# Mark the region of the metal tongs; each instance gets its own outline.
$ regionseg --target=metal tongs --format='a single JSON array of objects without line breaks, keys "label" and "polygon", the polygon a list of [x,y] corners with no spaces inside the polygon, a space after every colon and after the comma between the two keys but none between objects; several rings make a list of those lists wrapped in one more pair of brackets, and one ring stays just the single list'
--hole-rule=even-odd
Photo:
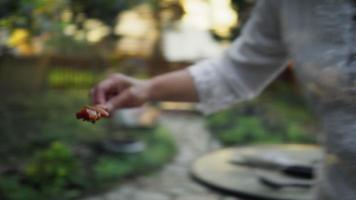
[{"label": "metal tongs", "polygon": [[313,166],[294,163],[293,161],[284,157],[278,157],[277,155],[261,156],[247,156],[242,156],[230,160],[230,163],[241,166],[244,166],[252,168],[261,169],[279,172],[288,176],[282,177],[270,176],[265,173],[261,174],[257,174],[259,181],[263,184],[274,189],[279,189],[289,187],[305,188],[309,188],[313,186],[314,170]]},{"label": "metal tongs", "polygon": [[234,164],[247,167],[263,169],[277,171],[292,177],[307,179],[313,179],[314,177],[314,170],[312,166],[293,163],[292,161],[288,159],[282,158],[273,157],[273,158],[266,156],[267,157],[259,156],[243,156],[238,158],[229,160],[233,164]]},{"label": "metal tongs", "polygon": [[294,180],[289,179],[285,179],[277,178],[270,176],[262,175],[258,175],[258,178],[260,182],[266,186],[267,186],[274,189],[280,189],[289,187],[300,188],[310,188],[314,185],[314,181],[313,180],[301,179],[292,179]]}]

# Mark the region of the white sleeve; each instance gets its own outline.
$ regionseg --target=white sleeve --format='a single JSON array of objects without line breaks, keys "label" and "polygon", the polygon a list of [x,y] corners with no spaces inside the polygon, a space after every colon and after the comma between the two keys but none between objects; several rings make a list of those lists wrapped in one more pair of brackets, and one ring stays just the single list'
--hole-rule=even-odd
[{"label": "white sleeve", "polygon": [[225,108],[241,101],[250,99],[258,95],[286,66],[287,52],[282,39],[279,21],[279,13],[278,4],[274,4],[274,0],[259,0],[249,20],[245,26],[241,35],[221,57],[200,62],[190,67],[189,70],[193,77],[200,101],[198,108],[203,112],[208,114]]}]

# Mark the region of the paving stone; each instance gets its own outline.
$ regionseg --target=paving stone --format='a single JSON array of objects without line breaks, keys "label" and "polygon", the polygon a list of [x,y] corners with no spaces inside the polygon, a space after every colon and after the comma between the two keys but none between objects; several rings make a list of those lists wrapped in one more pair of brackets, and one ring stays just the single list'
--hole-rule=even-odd
[{"label": "paving stone", "polygon": [[99,196],[95,197],[90,197],[83,199],[86,200],[107,200],[103,197]]},{"label": "paving stone", "polygon": [[219,200],[219,197],[214,195],[188,195],[186,196],[182,196],[175,199],[176,200]]},{"label": "paving stone", "polygon": [[202,186],[197,184],[198,183],[191,182],[187,182],[184,186],[189,192],[196,193],[207,193],[208,191],[208,189]]},{"label": "paving stone", "polygon": [[166,189],[162,192],[166,192],[165,193],[170,195],[171,196],[176,197],[183,196],[189,193],[186,190],[186,189],[179,187],[174,187],[172,188],[164,188]]},{"label": "paving stone", "polygon": [[106,200],[126,200],[131,199],[131,196],[136,192],[137,188],[133,187],[131,187],[123,186],[106,194]]},{"label": "paving stone", "polygon": [[164,194],[156,192],[148,191],[138,191],[129,199],[132,200],[170,200],[170,197]]}]

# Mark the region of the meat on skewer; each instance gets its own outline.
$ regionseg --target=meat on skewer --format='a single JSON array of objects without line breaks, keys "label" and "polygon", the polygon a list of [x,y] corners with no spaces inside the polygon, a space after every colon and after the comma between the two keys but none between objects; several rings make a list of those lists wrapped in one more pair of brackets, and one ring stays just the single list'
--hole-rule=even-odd
[{"label": "meat on skewer", "polygon": [[108,111],[104,108],[100,106],[96,105],[92,106],[84,106],[80,111],[76,113],[76,117],[77,119],[81,119],[84,121],[88,121],[94,123],[100,119],[104,117],[109,117],[109,115]]}]

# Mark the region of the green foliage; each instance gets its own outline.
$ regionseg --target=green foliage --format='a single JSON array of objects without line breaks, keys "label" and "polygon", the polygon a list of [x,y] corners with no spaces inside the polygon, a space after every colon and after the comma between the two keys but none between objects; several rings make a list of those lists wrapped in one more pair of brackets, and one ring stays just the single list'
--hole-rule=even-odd
[{"label": "green foliage", "polygon": [[39,148],[42,148],[50,142],[55,140],[74,141],[80,137],[80,135],[86,133],[88,138],[98,134],[103,135],[100,125],[91,127],[87,124],[81,123],[75,119],[74,114],[81,106],[87,104],[83,97],[87,96],[87,91],[74,91],[70,92],[58,91],[53,91],[43,94],[25,95],[19,94],[5,97],[0,100],[0,116],[4,118],[0,121],[1,139],[0,160],[6,162],[11,156],[11,152],[16,152],[16,155],[22,157],[28,157]]},{"label": "green foliage", "polygon": [[285,142],[292,143],[315,143],[315,132],[318,132],[313,115],[304,104],[302,99],[292,86],[285,83],[275,83],[260,97],[256,100],[238,105],[231,109],[213,115],[208,118],[207,123],[209,128],[216,136],[220,140],[226,145],[230,145],[252,143],[281,143]]},{"label": "green foliage", "polygon": [[255,117],[242,117],[237,120],[238,126],[236,126],[231,129],[221,133],[220,137],[224,142],[225,140],[227,145],[230,145],[244,141],[245,142],[260,142],[268,140],[270,136],[266,130],[265,129],[260,119]]},{"label": "green foliage", "polygon": [[45,93],[33,95],[13,95],[5,97],[0,100],[0,116],[4,118],[0,122],[1,137],[0,144],[0,170],[3,167],[16,169],[16,173],[6,174],[0,174],[0,199],[9,200],[19,200],[76,199],[88,190],[95,191],[118,182],[126,177],[156,170],[170,160],[174,156],[175,148],[173,140],[165,130],[159,127],[151,129],[134,130],[135,137],[143,140],[147,147],[144,152],[132,155],[115,155],[97,151],[96,146],[100,141],[109,137],[107,124],[105,120],[100,121],[94,125],[76,120],[74,114],[82,106],[87,104],[87,90],[53,90]]},{"label": "green foliage", "polygon": [[29,29],[35,32],[50,31],[56,31],[60,26],[59,20],[57,23],[52,23],[57,21],[61,11],[65,9],[68,4],[68,0],[6,0],[2,0],[0,3],[1,12],[0,17],[0,25],[7,28],[12,29],[20,27]]},{"label": "green foliage", "polygon": [[0,180],[0,193],[4,195],[4,199],[15,200],[26,200],[67,199],[74,199],[80,195],[79,186],[83,187],[84,181],[83,173],[81,171],[78,160],[74,156],[70,148],[66,145],[60,142],[53,142],[48,148],[37,152],[26,164],[24,168],[21,180],[19,175],[15,176],[2,176]]},{"label": "green foliage", "polygon": [[114,23],[118,13],[130,8],[140,3],[144,2],[144,0],[119,0],[121,1],[113,0],[108,0],[104,1],[100,0],[71,0],[70,5],[75,13],[78,14],[83,13],[86,15],[90,18],[94,18],[99,19],[107,23],[107,24],[114,25]]},{"label": "green foliage", "polygon": [[[92,18],[100,20],[112,26],[113,26],[117,16],[119,13],[143,2],[146,2],[143,0],[108,0],[104,1],[100,0],[2,0],[0,3],[0,25],[11,29],[20,27],[29,29],[35,32],[55,32],[61,29],[65,22],[61,20],[61,15],[64,10],[69,9],[73,12],[73,18],[77,19],[84,15],[88,18]],[[149,2],[153,4],[157,0],[150,0]]]},{"label": "green foliage", "polygon": [[146,150],[138,154],[131,155],[105,156],[100,157],[94,168],[94,170],[96,175],[95,180],[102,183],[125,177],[128,175],[136,175],[142,173],[146,173],[149,171],[156,170],[165,163],[169,161],[175,153],[176,149],[173,140],[166,130],[160,127],[159,127],[148,137],[143,137],[146,144]]},{"label": "green foliage", "polygon": [[90,160],[84,160],[77,157],[70,146],[58,141],[54,142],[48,147],[37,151],[26,163],[22,174],[15,175],[0,175],[0,198],[7,200],[33,200],[60,199],[76,199],[87,190],[98,191],[114,184],[128,177],[150,172],[158,169],[172,158],[176,150],[173,140],[167,131],[161,128],[155,128],[147,133],[143,133],[141,139],[146,143],[146,150],[137,154],[121,154],[117,155],[113,154],[92,154]]},{"label": "green foliage", "polygon": [[116,180],[123,177],[123,175],[128,174],[134,169],[132,165],[134,164],[134,163],[133,159],[127,158],[116,158],[108,156],[104,157],[100,157],[94,169],[96,175],[95,179],[99,182],[104,182],[109,180],[111,181]]},{"label": "green foliage", "polygon": [[158,168],[160,165],[161,167],[160,162],[169,160],[173,157],[170,155],[174,155],[176,150],[175,147],[174,143],[172,143],[173,138],[171,136],[166,129],[165,129],[161,127],[157,127],[155,134],[148,138],[147,143],[147,145],[151,148],[147,148],[146,151],[142,152],[141,159],[140,157],[142,163],[137,167],[140,167],[142,172],[146,169],[144,168],[153,169]]},{"label": "green foliage", "polygon": [[[74,182],[73,178],[80,175],[79,165],[74,156],[70,148],[66,145],[60,142],[53,142],[48,149],[40,150],[42,151],[37,152],[25,167],[25,173],[26,177],[28,177],[30,182],[34,185],[38,185],[41,187],[39,188],[48,187],[48,183],[62,187],[68,182]],[[47,185],[41,185],[45,183]]]},{"label": "green foliage", "polygon": [[2,176],[4,177],[0,177],[0,199],[19,200],[41,200],[40,196],[39,198],[39,193],[33,188],[29,186],[23,185],[20,184],[19,177],[8,177]]},{"label": "green foliage", "polygon": [[69,58],[73,57],[80,58],[95,58],[99,57],[99,52],[97,47],[93,45],[88,44],[86,41],[82,40],[78,40],[72,37],[73,36],[68,36],[61,34],[53,34],[46,42],[46,46],[48,50],[49,51],[53,53],[53,54],[56,53],[64,57],[68,57]]},{"label": "green foliage", "polygon": [[49,86],[52,88],[88,88],[98,81],[98,78],[94,72],[90,71],[77,70],[68,68],[66,69],[58,68],[50,71],[48,78]]},{"label": "green foliage", "polygon": [[0,198],[7,200],[33,200],[60,199],[76,199],[87,190],[93,190],[97,191],[120,181],[128,177],[150,172],[158,169],[172,158],[176,150],[173,140],[164,128],[157,128],[149,131],[151,133],[144,133],[142,139],[146,145],[146,150],[139,154],[120,155],[108,154],[92,155],[92,160],[87,164],[88,160],[78,159],[69,146],[61,142],[54,142],[47,148],[38,150],[26,164],[22,174],[14,176],[0,176]]}]

